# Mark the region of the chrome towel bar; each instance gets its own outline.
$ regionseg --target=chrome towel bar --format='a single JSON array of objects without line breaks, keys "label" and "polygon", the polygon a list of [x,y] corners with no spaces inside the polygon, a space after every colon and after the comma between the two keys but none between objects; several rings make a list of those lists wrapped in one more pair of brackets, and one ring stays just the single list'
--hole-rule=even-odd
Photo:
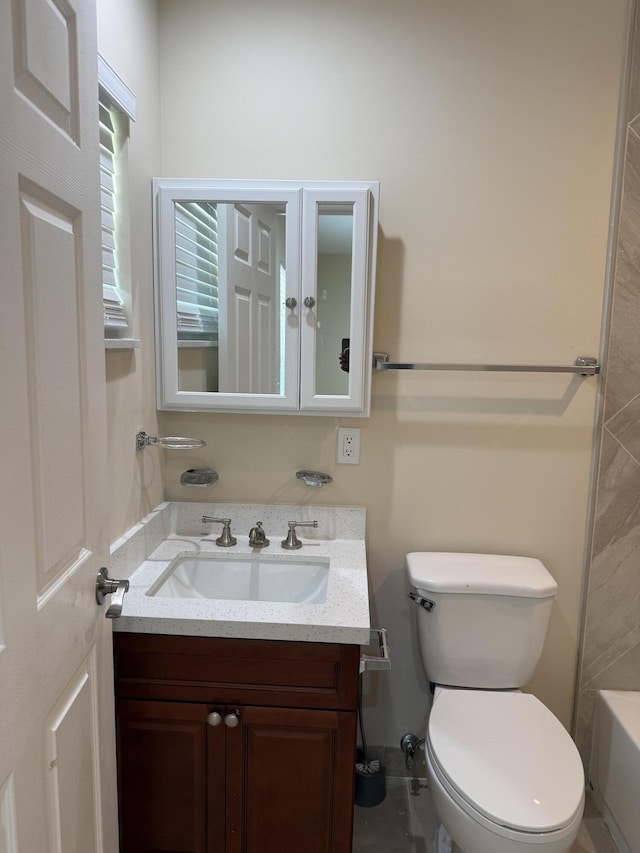
[{"label": "chrome towel bar", "polygon": [[395,370],[448,371],[518,372],[543,373],[564,373],[577,374],[584,377],[601,373],[597,357],[578,357],[573,365],[562,366],[552,365],[524,365],[490,364],[416,363],[411,362],[403,363],[394,363],[389,361],[388,353],[375,352],[373,365],[376,372]]}]

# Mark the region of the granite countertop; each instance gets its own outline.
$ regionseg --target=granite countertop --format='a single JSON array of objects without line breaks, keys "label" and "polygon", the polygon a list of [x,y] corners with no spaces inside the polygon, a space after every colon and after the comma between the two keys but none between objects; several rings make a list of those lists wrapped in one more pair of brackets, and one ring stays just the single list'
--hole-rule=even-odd
[{"label": "granite countertop", "polygon": [[155,583],[174,557],[184,552],[205,552],[236,558],[246,555],[256,555],[258,550],[249,546],[247,536],[237,536],[238,544],[228,550],[215,545],[218,531],[206,536],[170,534],[130,576],[130,588],[124,599],[122,615],[114,621],[114,630],[124,632],[342,643],[368,645],[370,637],[369,602],[365,548],[364,539],[307,539],[300,529],[302,548],[293,552],[282,549],[278,540],[272,537],[270,546],[259,553],[262,560],[281,559],[299,561],[329,559],[329,577],[326,602],[313,604],[150,596],[146,592]]}]

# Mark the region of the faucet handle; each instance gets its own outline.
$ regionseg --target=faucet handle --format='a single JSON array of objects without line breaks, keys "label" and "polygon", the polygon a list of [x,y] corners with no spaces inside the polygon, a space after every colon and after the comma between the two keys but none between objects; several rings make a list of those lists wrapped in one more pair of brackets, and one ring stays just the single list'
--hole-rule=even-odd
[{"label": "faucet handle", "polygon": [[299,521],[289,521],[288,524],[289,530],[286,539],[281,541],[281,545],[283,549],[292,550],[302,548],[302,543],[297,537],[295,529],[297,527],[309,527],[318,528],[318,522],[316,521],[303,522]]},{"label": "faucet handle", "polygon": [[232,536],[230,529],[231,519],[229,518],[214,518],[203,514],[202,519],[202,523],[219,523],[223,524],[223,529],[220,537],[215,540],[217,545],[221,547],[230,547],[236,545],[237,541],[236,537]]},{"label": "faucet handle", "polygon": [[270,540],[266,538],[265,532],[262,526],[262,521],[258,521],[254,527],[249,531],[249,541],[248,543],[250,547],[255,547],[259,548],[266,547],[270,544]]}]

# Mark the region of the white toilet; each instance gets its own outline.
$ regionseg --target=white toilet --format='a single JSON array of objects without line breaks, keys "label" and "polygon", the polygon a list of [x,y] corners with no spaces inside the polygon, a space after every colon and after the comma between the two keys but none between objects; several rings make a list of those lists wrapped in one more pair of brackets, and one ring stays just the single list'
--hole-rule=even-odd
[{"label": "white toilet", "polygon": [[425,739],[427,774],[435,808],[458,853],[563,853],[569,850],[579,830],[584,804],[584,775],[581,760],[572,739],[557,718],[535,697],[517,690],[530,680],[541,654],[557,584],[541,562],[532,558],[471,554],[420,552],[407,554],[407,569],[413,590],[410,595],[418,605],[418,631],[424,667],[435,691]]}]

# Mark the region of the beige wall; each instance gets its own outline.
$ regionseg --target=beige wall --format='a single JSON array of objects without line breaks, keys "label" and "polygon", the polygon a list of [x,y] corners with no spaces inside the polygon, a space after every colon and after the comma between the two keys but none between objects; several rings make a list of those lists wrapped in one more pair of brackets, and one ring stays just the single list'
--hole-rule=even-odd
[{"label": "beige wall", "polygon": [[[160,0],[163,176],[374,180],[382,182],[374,346],[398,360],[570,363],[578,355],[598,355],[618,91],[627,11],[627,0],[506,0],[438,2],[434,0],[326,0],[301,3],[290,0]],[[596,381],[558,376],[431,374],[374,376],[372,416],[367,420],[270,416],[160,413],[160,431],[206,438],[207,446],[200,454],[166,454],[166,497],[182,499],[215,499],[364,505],[368,511],[368,545],[373,623],[388,626],[394,658],[391,673],[368,678],[366,720],[370,742],[396,745],[402,732],[424,728],[426,695],[403,570],[404,553],[418,548],[532,554],[544,560],[561,585],[547,644],[532,688],[568,725],[573,699]],[[152,381],[150,349],[143,344],[142,359],[110,381],[111,451],[121,483],[113,497],[115,531],[151,500],[159,478],[154,456],[149,485],[137,473],[121,418],[144,419]],[[360,466],[335,465],[336,428],[344,422],[363,428]],[[178,484],[181,470],[206,463],[220,471],[220,481],[208,491],[189,492]],[[335,483],[317,493],[294,478],[301,466],[329,471]],[[146,275],[140,278],[140,323],[149,330],[150,296]],[[123,17],[152,6],[119,2]],[[134,38],[120,18],[114,41]],[[156,162],[155,151],[140,168],[145,180]],[[140,241],[141,265],[148,271],[147,243]]]},{"label": "beige wall", "polygon": [[160,450],[150,448],[136,454],[135,435],[141,429],[152,435],[157,434],[155,402],[150,180],[160,169],[157,9],[155,0],[98,0],[99,52],[135,94],[137,103],[137,122],[131,123],[128,147],[131,234],[131,282],[124,285],[130,288],[132,311],[130,335],[142,342],[139,350],[108,350],[105,355],[106,363],[110,484],[110,529],[112,542],[163,499]]},{"label": "beige wall", "polygon": [[[625,0],[519,3],[500,0],[491,3],[357,0],[303,4],[291,1],[177,2],[161,2],[163,174],[195,177],[377,179],[381,182],[380,236],[374,346],[400,360],[571,362],[577,355],[598,353],[618,91],[627,9]],[[538,555],[561,584],[547,645],[532,688],[568,724],[572,709],[595,392],[595,382],[557,376],[376,375],[371,419],[362,423],[362,463],[357,467],[334,465],[336,419],[171,414],[160,417],[165,431],[205,437],[208,450],[190,459],[167,458],[167,495],[176,498],[192,497],[178,485],[179,472],[197,461],[217,467],[221,480],[210,492],[214,498],[366,505],[373,622],[388,626],[395,660],[391,674],[369,679],[367,721],[371,741],[395,744],[405,730],[421,731],[425,715],[425,687],[415,642],[413,615],[405,599],[404,554],[413,549],[477,550]],[[299,484],[294,473],[302,466],[332,472],[335,483],[317,495]]]}]

